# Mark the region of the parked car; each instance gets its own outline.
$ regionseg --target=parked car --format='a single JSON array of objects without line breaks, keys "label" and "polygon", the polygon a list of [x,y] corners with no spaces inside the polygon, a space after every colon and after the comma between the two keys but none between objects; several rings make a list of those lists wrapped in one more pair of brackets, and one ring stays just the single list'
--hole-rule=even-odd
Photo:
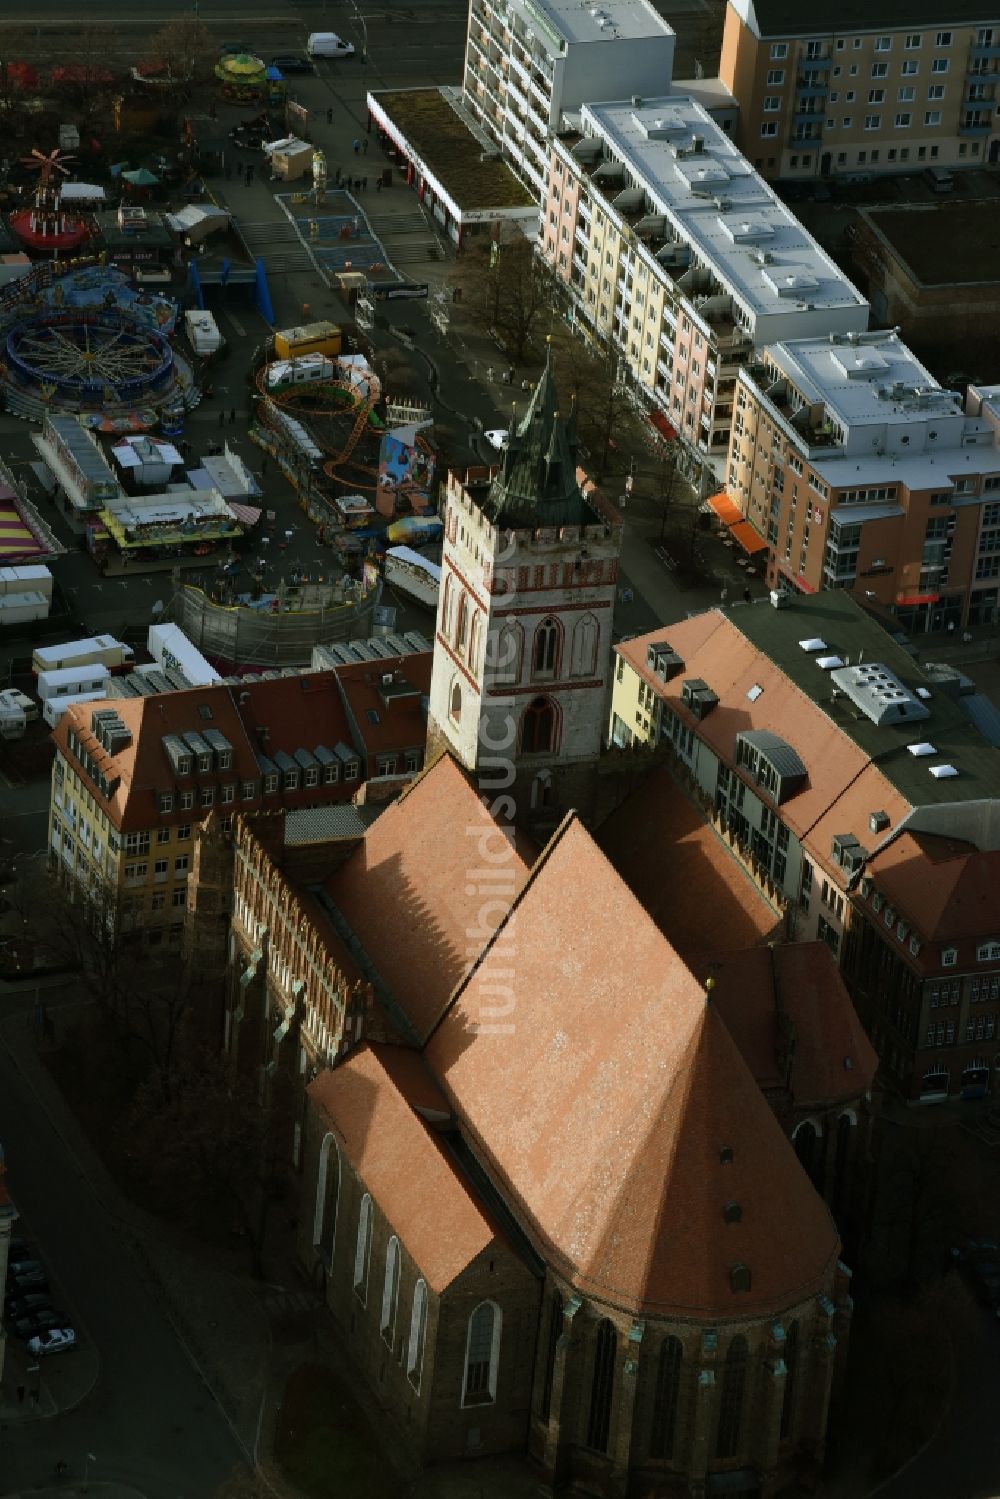
[{"label": "parked car", "polygon": [[43,1292],[30,1292],[8,1294],[5,1300],[5,1315],[8,1321],[13,1321],[37,1311],[45,1309],[50,1305],[48,1294]]},{"label": "parked car", "polygon": [[303,54],[283,54],[270,58],[270,66],[277,68],[284,74],[299,73],[314,73],[315,69],[312,60]]},{"label": "parked car", "polygon": [[7,1292],[13,1295],[29,1292],[47,1292],[49,1288],[46,1274],[42,1266],[37,1264],[37,1268],[22,1271],[16,1275],[9,1275],[7,1282]]},{"label": "parked car", "polygon": [[498,450],[503,449],[507,444],[509,437],[509,429],[492,429],[484,431],[484,436],[487,442],[493,447]]},{"label": "parked car", "polygon": [[33,1255],[24,1254],[19,1257],[12,1257],[8,1258],[7,1271],[8,1280],[14,1277],[33,1270],[43,1270],[42,1262]]},{"label": "parked car", "polygon": [[15,1334],[25,1341],[36,1335],[55,1328],[67,1328],[67,1319],[65,1314],[50,1307],[46,1307],[35,1311],[26,1316],[14,1320],[12,1324]]},{"label": "parked car", "polygon": [[76,1334],[74,1329],[64,1326],[48,1329],[28,1339],[28,1349],[31,1355],[35,1357],[64,1352],[72,1350],[76,1344]]}]

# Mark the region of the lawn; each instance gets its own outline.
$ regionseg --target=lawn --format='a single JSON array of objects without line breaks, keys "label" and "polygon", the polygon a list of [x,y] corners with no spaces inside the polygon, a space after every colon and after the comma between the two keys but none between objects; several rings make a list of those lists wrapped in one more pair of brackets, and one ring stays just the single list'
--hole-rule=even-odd
[{"label": "lawn", "polygon": [[274,1452],[287,1478],[312,1499],[343,1499],[354,1494],[369,1499],[397,1499],[402,1486],[398,1475],[385,1458],[382,1444],[345,1383],[330,1370],[318,1365],[303,1365],[289,1377],[278,1416]]}]

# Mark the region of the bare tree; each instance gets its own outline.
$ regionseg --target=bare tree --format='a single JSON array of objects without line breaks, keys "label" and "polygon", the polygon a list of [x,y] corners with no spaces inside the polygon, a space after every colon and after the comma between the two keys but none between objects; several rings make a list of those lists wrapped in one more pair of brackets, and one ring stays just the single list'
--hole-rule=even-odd
[{"label": "bare tree", "polygon": [[533,245],[515,228],[503,226],[494,238],[473,244],[456,263],[450,279],[453,292],[485,315],[491,328],[498,334],[507,353],[517,361],[523,360],[553,307],[555,293],[554,278],[546,264],[536,253]]},{"label": "bare tree", "polygon": [[144,1057],[160,1074],[168,1075],[176,1059],[179,1039],[190,1008],[191,984],[182,962],[153,963],[141,932],[127,929],[122,917],[118,892],[101,880],[85,888],[74,882],[63,883],[53,871],[33,874],[16,887],[15,901],[23,917],[26,933],[54,965],[73,970],[124,1051]]},{"label": "bare tree", "polygon": [[608,468],[612,452],[629,450],[638,445],[640,428],[631,397],[622,377],[619,358],[615,350],[599,351],[588,348],[565,324],[557,324],[551,333],[553,361],[557,384],[562,398],[573,397],[577,408],[577,425],[581,440],[590,453],[595,478],[600,479]]},{"label": "bare tree", "polygon": [[165,24],[151,39],[150,56],[162,62],[172,95],[178,99],[186,98],[194,87],[210,79],[218,48],[208,27],[194,12],[179,16]]},{"label": "bare tree", "polygon": [[228,1204],[250,1247],[255,1273],[263,1275],[262,1257],[269,1205],[282,1193],[284,1183],[285,1141],[291,1098],[288,1084],[277,1074],[263,1106],[258,1098],[257,1079],[235,1074],[222,1054],[205,1050],[186,1055],[168,1074],[152,1073],[137,1089],[129,1119],[132,1156],[143,1167],[161,1174],[165,1181],[198,1183],[215,1198]]},{"label": "bare tree", "polygon": [[984,1170],[969,1156],[973,1145],[956,1128],[912,1129],[888,1142],[876,1195],[873,1227],[884,1276],[912,1292],[938,1277],[947,1261],[949,1248],[964,1234],[995,1232],[998,1219],[995,1193],[984,1190]]}]

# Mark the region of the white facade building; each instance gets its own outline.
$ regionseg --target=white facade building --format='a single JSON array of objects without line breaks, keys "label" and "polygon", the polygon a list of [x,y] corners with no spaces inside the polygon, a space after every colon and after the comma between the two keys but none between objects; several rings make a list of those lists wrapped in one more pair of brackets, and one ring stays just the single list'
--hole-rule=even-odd
[{"label": "white facade building", "polygon": [[588,100],[641,93],[660,94],[670,87],[676,37],[648,0],[492,0],[471,0],[463,84],[466,102],[540,203],[544,195],[549,163],[548,136],[559,128],[565,111],[576,112]]},{"label": "white facade building", "polygon": [[570,804],[585,812],[581,772],[594,765],[604,745],[609,691],[613,610],[622,533],[620,517],[593,495],[585,497],[577,484],[572,424],[560,416],[550,371],[547,366],[523,421],[511,437],[497,473],[450,477],[445,514],[445,535],[429,711],[429,747],[444,743],[484,786],[508,793],[528,820],[545,820]]},{"label": "white facade building", "polygon": [[722,455],[728,446],[737,371],[753,351],[787,338],[865,330],[870,312],[867,301],[767,185],[702,106],[686,95],[640,99],[582,106],[580,132],[555,139],[541,237],[542,251],[571,292],[575,311],[601,343],[621,350],[630,377],[660,409],[690,448]]}]

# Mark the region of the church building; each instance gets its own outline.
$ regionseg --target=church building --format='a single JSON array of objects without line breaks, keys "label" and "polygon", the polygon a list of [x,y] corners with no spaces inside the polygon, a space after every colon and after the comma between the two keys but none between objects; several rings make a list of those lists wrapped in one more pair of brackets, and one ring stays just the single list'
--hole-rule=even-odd
[{"label": "church building", "polygon": [[551,828],[570,805],[586,819],[592,796],[592,776],[606,737],[614,604],[622,533],[621,517],[596,493],[583,494],[578,479],[574,413],[561,411],[549,357],[523,420],[512,430],[498,469],[449,474],[444,520],[445,534],[429,708],[428,753],[446,746],[486,791],[497,795],[503,816],[524,826]]}]

